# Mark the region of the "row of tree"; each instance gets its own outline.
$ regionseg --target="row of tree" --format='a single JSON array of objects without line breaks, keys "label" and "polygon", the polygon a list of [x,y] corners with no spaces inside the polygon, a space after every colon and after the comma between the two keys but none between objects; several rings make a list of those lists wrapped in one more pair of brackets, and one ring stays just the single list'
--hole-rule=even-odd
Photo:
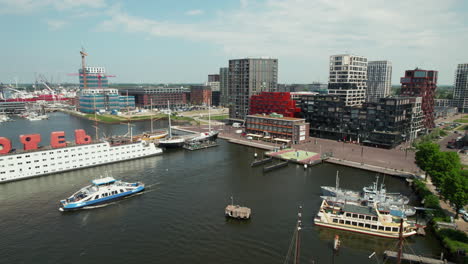
[{"label": "row of tree", "polygon": [[459,156],[456,152],[447,152],[441,151],[438,144],[431,142],[425,142],[417,145],[416,160],[416,164],[430,176],[434,185],[438,188],[443,199],[449,201],[456,209],[456,217],[458,217],[458,211],[468,203],[468,179],[466,171],[463,171]]}]

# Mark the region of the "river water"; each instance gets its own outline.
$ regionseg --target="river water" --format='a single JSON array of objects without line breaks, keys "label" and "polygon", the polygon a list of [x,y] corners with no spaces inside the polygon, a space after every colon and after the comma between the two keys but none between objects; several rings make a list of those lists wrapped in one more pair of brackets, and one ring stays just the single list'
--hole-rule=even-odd
[{"label": "river water", "polygon": [[[396,240],[385,239],[322,228],[313,225],[313,218],[320,204],[320,185],[334,185],[336,171],[340,170],[340,186],[357,190],[374,181],[375,173],[328,164],[319,165],[305,170],[300,166],[294,165],[264,174],[261,167],[250,168],[255,152],[261,154],[259,150],[218,140],[219,147],[196,151],[179,150],[167,151],[164,155],[2,184],[0,184],[0,263],[283,263],[291,241],[297,218],[298,205],[303,205],[303,226],[301,238],[301,263],[333,263],[372,263],[377,263],[375,257],[368,259],[374,250],[379,258],[384,250],[395,248]],[[63,213],[58,210],[59,200],[65,198],[106,172],[118,179],[143,182],[149,187],[143,194],[116,202],[99,208]],[[0,124],[0,135],[12,139],[15,147],[19,147],[18,138],[19,134],[38,133],[42,135],[42,145],[49,144],[49,136],[51,131],[65,131],[70,142],[73,138],[73,129],[82,128],[94,136],[93,122],[61,113],[52,113],[49,120],[31,122],[23,119]],[[407,243],[416,254],[434,256],[440,254],[441,247],[429,233],[427,237],[414,237],[407,239]],[[252,207],[253,219],[243,222],[224,218],[224,210],[232,195],[237,203]],[[385,181],[389,191],[412,195],[410,190],[402,180],[386,176]],[[127,124],[115,125],[99,125],[101,133],[108,135],[127,133]],[[339,254],[332,259],[332,241],[335,234],[341,235],[342,245]],[[137,122],[134,127],[135,133],[150,130],[149,122]],[[166,121],[157,121],[154,126],[161,129],[167,126]]]}]

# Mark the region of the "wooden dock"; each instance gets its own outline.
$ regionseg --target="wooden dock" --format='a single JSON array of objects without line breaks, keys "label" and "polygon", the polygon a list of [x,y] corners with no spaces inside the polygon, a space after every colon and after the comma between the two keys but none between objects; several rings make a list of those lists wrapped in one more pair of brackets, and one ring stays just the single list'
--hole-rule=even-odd
[{"label": "wooden dock", "polygon": [[253,161],[251,164],[251,167],[255,167],[256,166],[265,164],[273,161],[273,159],[274,158],[271,157],[267,158],[260,160]]},{"label": "wooden dock", "polygon": [[189,150],[193,151],[196,150],[207,149],[205,148],[215,147],[219,145],[214,141],[208,141],[204,142],[188,143],[184,144],[183,148]]},{"label": "wooden dock", "polygon": [[263,168],[263,172],[267,172],[280,168],[288,166],[288,161],[284,161],[284,162],[277,163],[270,166],[268,166]]},{"label": "wooden dock", "polygon": [[[406,261],[414,263],[435,264],[454,264],[446,260],[442,260],[431,258],[424,257],[416,255],[404,253],[402,253],[401,260]],[[398,255],[398,252],[386,250],[385,252],[384,250],[384,256],[385,258],[389,258],[396,259]]]}]

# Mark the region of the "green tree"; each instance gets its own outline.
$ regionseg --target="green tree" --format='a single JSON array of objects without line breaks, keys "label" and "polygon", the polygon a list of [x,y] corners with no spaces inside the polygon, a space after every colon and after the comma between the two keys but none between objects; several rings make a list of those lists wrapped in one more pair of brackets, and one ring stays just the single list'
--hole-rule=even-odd
[{"label": "green tree", "polygon": [[441,191],[442,196],[455,206],[456,212],[456,219],[458,216],[458,211],[466,205],[468,204],[468,181],[467,177],[463,175],[458,171],[454,171],[448,174],[446,178],[444,179]]},{"label": "green tree", "polygon": [[461,167],[460,158],[456,152],[440,152],[440,151],[431,157],[430,163],[426,164],[426,171],[431,177],[433,181],[436,186],[443,186],[445,178],[450,177],[451,175],[459,173]]},{"label": "green tree", "polygon": [[436,144],[431,142],[424,142],[426,143],[422,143],[417,146],[416,159],[416,164],[423,170],[427,172],[429,172],[426,170],[430,169],[433,162],[434,157],[440,152],[439,147],[440,146]]}]

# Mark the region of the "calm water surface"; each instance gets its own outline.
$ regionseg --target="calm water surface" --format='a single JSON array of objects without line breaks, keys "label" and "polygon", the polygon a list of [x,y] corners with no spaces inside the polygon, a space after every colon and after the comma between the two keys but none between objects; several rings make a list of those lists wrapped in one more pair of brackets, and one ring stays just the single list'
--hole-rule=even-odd
[{"label": "calm water surface", "polygon": [[[159,156],[19,181],[0,185],[0,263],[283,263],[295,226],[298,206],[303,204],[302,263],[332,263],[332,241],[335,234],[339,234],[342,240],[342,248],[333,263],[376,263],[375,259],[368,259],[369,254],[376,251],[380,257],[383,250],[395,247],[396,241],[321,228],[313,226],[313,218],[320,204],[320,185],[335,185],[335,173],[340,170],[340,186],[358,190],[373,181],[376,174],[329,164],[324,164],[307,169],[294,165],[265,174],[261,172],[261,167],[253,168],[249,166],[257,150],[219,140],[219,147],[192,152],[183,150],[168,151]],[[143,194],[116,202],[100,208],[64,213],[58,211],[59,201],[86,185],[93,179],[107,172],[111,173],[115,178],[127,181],[142,181],[149,187]],[[19,134],[40,133],[44,144],[48,144],[50,131],[66,131],[68,141],[73,140],[73,129],[82,128],[94,136],[93,122],[54,112],[49,120],[33,122],[21,119],[14,122],[0,124],[0,135],[15,139],[14,146],[19,147],[17,138]],[[253,218],[245,223],[224,218],[224,208],[230,201],[231,194],[237,202],[253,209]],[[413,237],[407,241],[416,254],[439,255],[441,248],[430,234],[426,237]],[[386,181],[389,191],[412,195],[402,180],[386,177]],[[127,133],[127,125],[100,125],[100,131],[106,135]],[[135,133],[150,130],[149,122],[135,123]],[[155,122],[155,128],[165,128],[167,122]]]}]

